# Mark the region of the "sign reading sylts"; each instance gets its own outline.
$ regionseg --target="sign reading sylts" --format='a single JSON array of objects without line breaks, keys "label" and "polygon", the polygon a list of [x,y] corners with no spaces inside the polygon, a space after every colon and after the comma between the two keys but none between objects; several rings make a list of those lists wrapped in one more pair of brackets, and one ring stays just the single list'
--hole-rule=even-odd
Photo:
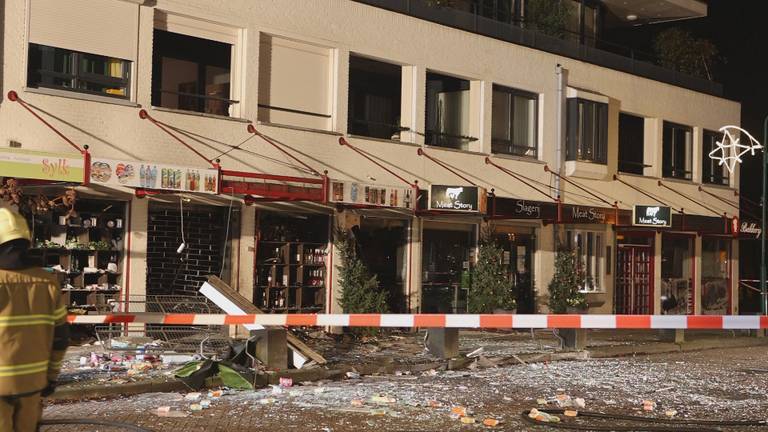
[{"label": "sign reading sylts", "polygon": [[0,150],[0,176],[9,177],[77,183],[83,183],[85,179],[84,159],[82,155],[72,154],[63,154],[48,152],[43,152],[8,148]]},{"label": "sign reading sylts", "polygon": [[671,227],[672,223],[672,216],[671,207],[663,206],[635,205],[633,209],[633,225],[640,226],[667,227]]},{"label": "sign reading sylts", "polygon": [[432,185],[430,189],[429,210],[455,211],[466,212],[485,213],[487,199],[485,189],[477,186],[460,186]]}]

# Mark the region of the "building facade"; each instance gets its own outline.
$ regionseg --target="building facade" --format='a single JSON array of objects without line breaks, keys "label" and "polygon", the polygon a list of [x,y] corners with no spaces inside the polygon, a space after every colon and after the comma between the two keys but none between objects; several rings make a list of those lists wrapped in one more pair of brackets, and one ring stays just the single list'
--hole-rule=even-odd
[{"label": "building facade", "polygon": [[[504,250],[503,260],[516,287],[519,313],[544,312],[558,245],[574,248],[584,264],[589,313],[738,314],[738,250],[733,227],[738,211],[738,171],[730,176],[707,157],[723,125],[739,125],[740,107],[695,80],[670,79],[650,65],[616,66],[608,55],[588,59],[592,44],[582,38],[527,38],[531,31],[476,14],[474,31],[444,24],[466,15],[415,0],[415,10],[377,4],[390,2],[333,0],[272,2],[184,0],[7,0],[4,5],[0,117],[0,177],[18,179],[25,196],[57,196],[67,189],[63,183],[40,183],[39,164],[67,165],[74,177],[51,176],[77,190],[77,205],[40,210],[35,218],[36,251],[48,266],[61,265],[62,283],[75,305],[92,306],[94,291],[122,301],[146,295],[193,295],[209,273],[219,276],[259,307],[276,312],[339,312],[338,252],[330,241],[338,228],[356,237],[359,254],[387,293],[390,311],[464,313],[480,236],[490,226]],[[29,111],[36,114],[86,152],[81,154]],[[690,16],[700,16],[702,4],[691,0]],[[597,9],[617,12],[607,1]]]}]

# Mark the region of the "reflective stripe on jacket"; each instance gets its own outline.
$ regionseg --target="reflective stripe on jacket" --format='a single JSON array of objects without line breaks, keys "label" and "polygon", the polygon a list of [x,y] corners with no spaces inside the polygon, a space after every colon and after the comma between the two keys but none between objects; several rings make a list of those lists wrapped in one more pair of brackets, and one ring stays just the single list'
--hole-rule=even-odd
[{"label": "reflective stripe on jacket", "polygon": [[62,359],[68,343],[68,326],[66,322],[67,309],[63,303],[58,284],[52,275],[39,268],[17,270],[0,270],[0,396],[29,394],[44,389],[50,380],[55,380],[58,376]]}]

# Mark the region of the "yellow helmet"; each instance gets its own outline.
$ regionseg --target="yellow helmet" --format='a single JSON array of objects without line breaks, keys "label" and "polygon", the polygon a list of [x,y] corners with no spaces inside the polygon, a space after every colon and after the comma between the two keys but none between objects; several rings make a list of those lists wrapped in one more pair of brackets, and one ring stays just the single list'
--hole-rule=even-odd
[{"label": "yellow helmet", "polygon": [[0,208],[0,245],[4,244],[11,241],[19,239],[24,239],[31,242],[31,234],[26,221],[22,215],[7,208]]}]

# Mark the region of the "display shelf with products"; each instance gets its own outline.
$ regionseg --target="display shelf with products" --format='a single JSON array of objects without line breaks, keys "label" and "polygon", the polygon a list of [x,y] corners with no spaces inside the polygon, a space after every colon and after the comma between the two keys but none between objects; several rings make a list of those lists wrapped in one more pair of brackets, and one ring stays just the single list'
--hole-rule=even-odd
[{"label": "display shelf with products", "polygon": [[328,233],[328,220],[326,216],[283,217],[269,214],[261,216],[260,220],[255,281],[254,303],[263,310],[274,312],[284,311],[291,312],[315,312],[323,309],[325,301],[326,252]]},{"label": "display shelf with products", "polygon": [[125,204],[121,202],[85,199],[77,200],[74,212],[67,209],[53,209],[43,214],[36,214],[27,218],[32,230],[33,243],[28,255],[32,264],[41,266],[55,275],[60,284],[65,302],[71,310],[90,312],[99,312],[101,306],[107,308],[106,302],[95,301],[96,297],[111,299],[118,299],[122,289],[122,265],[125,229]]}]

